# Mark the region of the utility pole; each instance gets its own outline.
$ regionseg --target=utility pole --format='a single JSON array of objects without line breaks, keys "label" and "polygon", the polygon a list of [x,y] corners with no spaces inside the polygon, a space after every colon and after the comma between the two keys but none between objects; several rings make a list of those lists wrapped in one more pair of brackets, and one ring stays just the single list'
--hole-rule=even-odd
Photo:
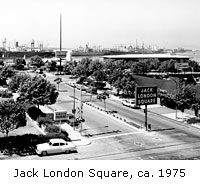
[{"label": "utility pole", "polygon": [[146,132],[148,129],[147,116],[147,104],[145,104],[145,124]]},{"label": "utility pole", "polygon": [[176,85],[175,96],[175,100],[176,104],[175,109],[176,110],[175,115],[175,119],[177,119],[177,101],[178,89],[179,79],[178,82],[176,80],[172,79],[172,81],[174,81]]},{"label": "utility pole", "polygon": [[[60,51],[62,51],[62,15],[60,13]],[[60,59],[60,76],[61,74],[61,57]]]},{"label": "utility pole", "polygon": [[82,131],[82,118],[83,120],[82,115],[83,110],[82,112],[83,109],[82,98],[82,87],[81,85],[81,90],[79,91],[81,91],[80,104],[80,124],[81,122],[80,126],[81,124],[80,134]]},{"label": "utility pole", "polygon": [[74,116],[73,130],[75,130],[75,125],[76,119],[75,115],[76,111],[75,106],[75,82],[73,87],[74,89],[74,95],[73,106],[72,113]]},{"label": "utility pole", "polygon": [[175,80],[176,86],[176,120],[177,118],[177,95],[178,88],[177,84],[178,84]]}]

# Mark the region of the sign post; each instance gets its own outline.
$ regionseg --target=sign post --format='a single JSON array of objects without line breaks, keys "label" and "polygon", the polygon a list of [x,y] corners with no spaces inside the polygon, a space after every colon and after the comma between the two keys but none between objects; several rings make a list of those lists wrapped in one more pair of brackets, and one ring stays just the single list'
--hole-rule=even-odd
[{"label": "sign post", "polygon": [[145,105],[144,114],[145,112],[145,126],[146,130],[151,129],[150,125],[148,128],[147,117],[147,105],[157,104],[157,87],[155,86],[148,86],[150,87],[142,86],[136,86],[136,92],[135,97],[136,101],[136,105]]},{"label": "sign post", "polygon": [[187,63],[175,63],[175,69],[179,69],[177,70],[182,69],[180,70],[185,69],[189,68],[189,63],[185,62]]},{"label": "sign post", "polygon": [[56,51],[55,54],[56,57],[62,59],[62,58],[66,58],[67,51]]},{"label": "sign post", "polygon": [[54,120],[56,121],[60,120],[58,121],[65,120],[67,119],[67,111],[54,111]]}]

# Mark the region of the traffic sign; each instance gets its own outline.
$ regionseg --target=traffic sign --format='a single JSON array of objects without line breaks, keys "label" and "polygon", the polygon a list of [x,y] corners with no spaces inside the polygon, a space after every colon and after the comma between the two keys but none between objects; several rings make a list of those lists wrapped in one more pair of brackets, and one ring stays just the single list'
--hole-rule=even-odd
[{"label": "traffic sign", "polygon": [[67,118],[67,111],[54,111],[54,120],[66,120]]},{"label": "traffic sign", "polygon": [[136,105],[148,105],[157,104],[157,87],[155,86],[145,87],[147,86],[140,86],[136,87],[136,96],[135,94],[136,100]]},{"label": "traffic sign", "polygon": [[175,69],[185,69],[189,68],[189,63],[175,63]]},{"label": "traffic sign", "polygon": [[66,58],[67,51],[56,51],[55,54],[56,57],[59,58]]}]

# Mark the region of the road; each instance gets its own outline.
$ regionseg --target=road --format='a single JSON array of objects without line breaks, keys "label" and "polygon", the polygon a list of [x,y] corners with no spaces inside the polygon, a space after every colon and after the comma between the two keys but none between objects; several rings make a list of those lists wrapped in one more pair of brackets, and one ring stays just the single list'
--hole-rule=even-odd
[{"label": "road", "polygon": [[[147,160],[152,159],[156,160],[161,159],[200,159],[200,132],[189,127],[181,125],[173,121],[155,114],[148,113],[148,123],[152,123],[152,132],[147,132],[142,128],[138,128],[134,125],[130,125],[121,120],[116,118],[111,115],[96,109],[84,103],[83,108],[83,115],[87,122],[83,126],[83,130],[82,134],[88,137],[92,142],[92,144],[88,146],[78,148],[78,153],[70,154],[53,155],[46,157],[39,157],[36,155],[27,157],[26,159],[82,159],[97,160],[126,159],[130,160],[143,159]],[[139,110],[131,109],[122,105],[120,102],[110,98],[106,102],[106,106],[107,110],[113,110],[117,111],[117,115],[121,116],[129,121],[142,126],[144,123],[144,114],[143,110]],[[70,113],[73,103],[73,88],[65,83],[60,84],[61,91],[58,100],[58,102],[51,107],[59,107],[59,109],[67,109]],[[104,108],[104,104],[93,96],[91,103],[96,106]],[[80,105],[79,101],[81,92],[76,89],[76,107]],[[90,99],[90,95],[83,97],[83,101]],[[51,81],[56,77],[46,77]]]}]

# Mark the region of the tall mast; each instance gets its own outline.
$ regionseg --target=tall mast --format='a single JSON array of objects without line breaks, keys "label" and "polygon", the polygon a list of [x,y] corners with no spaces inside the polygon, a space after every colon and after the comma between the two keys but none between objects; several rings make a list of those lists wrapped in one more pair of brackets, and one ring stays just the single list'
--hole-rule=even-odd
[{"label": "tall mast", "polygon": [[[62,51],[62,15],[60,13],[60,51]],[[61,57],[60,59],[60,76],[61,74]]]},{"label": "tall mast", "polygon": [[60,51],[62,51],[62,15],[60,13]]}]

